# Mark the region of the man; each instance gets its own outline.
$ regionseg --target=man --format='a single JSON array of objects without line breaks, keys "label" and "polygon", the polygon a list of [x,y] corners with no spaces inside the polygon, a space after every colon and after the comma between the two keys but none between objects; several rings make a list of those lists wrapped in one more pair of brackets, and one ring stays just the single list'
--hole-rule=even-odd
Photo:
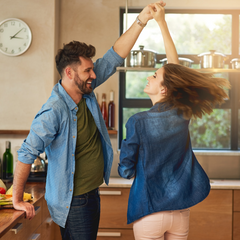
[{"label": "man", "polygon": [[108,184],[113,157],[113,153],[107,130],[94,94],[92,90],[104,82],[116,71],[116,67],[121,65],[133,46],[144,26],[152,18],[148,6],[142,10],[134,24],[115,42],[113,47],[100,59],[93,63],[91,58],[95,55],[95,47],[75,41],[69,43],[59,50],[55,60],[61,79],[54,87],[50,97],[37,114],[32,123],[29,135],[24,141],[21,148],[18,152],[18,162],[14,173],[13,192],[13,204],[15,209],[26,211],[26,219],[32,219],[35,214],[33,205],[23,201],[24,187],[30,171],[31,165],[39,154],[45,151],[48,158],[48,171],[46,183],[46,192],[45,196],[52,219],[59,225],[63,239],[96,239],[100,214],[100,201],[98,193],[98,188],[104,180]]}]

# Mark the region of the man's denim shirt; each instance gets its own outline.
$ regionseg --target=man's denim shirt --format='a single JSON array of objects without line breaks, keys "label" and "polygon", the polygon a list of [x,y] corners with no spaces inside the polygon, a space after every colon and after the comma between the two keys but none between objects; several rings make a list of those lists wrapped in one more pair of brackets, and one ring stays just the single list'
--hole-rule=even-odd
[{"label": "man's denim shirt", "polygon": [[155,212],[170,210],[178,210],[188,208],[198,203],[208,196],[210,189],[210,185],[208,177],[198,162],[192,150],[188,127],[190,121],[177,114],[177,110],[168,108],[162,103],[156,103],[150,110],[133,115],[128,121],[126,125],[127,131],[127,135],[126,139],[122,141],[120,157],[120,162],[118,170],[121,177],[129,179],[135,177],[130,191],[128,207],[128,223],[133,222],[145,216]]},{"label": "man's denim shirt", "polygon": [[[37,114],[32,123],[29,135],[24,141],[18,152],[18,160],[27,164],[32,164],[38,155],[45,151],[48,158],[48,170],[46,182],[46,191],[45,196],[52,219],[61,227],[65,227],[65,225],[73,195],[75,166],[75,152],[77,136],[77,115],[78,107],[62,86],[60,81],[54,87],[50,97]],[[104,180],[108,185],[113,158],[113,152],[109,136],[98,104],[94,92],[82,96],[86,99],[86,103],[95,121],[97,127],[100,133],[104,159]],[[92,81],[92,88],[94,89],[104,82],[116,71],[116,67],[123,63],[123,59],[111,48],[102,58],[97,60],[94,64],[94,71],[96,74],[96,79]]]}]

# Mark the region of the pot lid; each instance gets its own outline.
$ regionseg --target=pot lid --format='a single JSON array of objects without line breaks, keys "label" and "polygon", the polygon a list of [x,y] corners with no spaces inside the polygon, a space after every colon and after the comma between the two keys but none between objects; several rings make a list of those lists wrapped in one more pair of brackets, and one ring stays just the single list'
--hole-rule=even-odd
[{"label": "pot lid", "polygon": [[240,58],[235,58],[231,60],[230,63],[236,62],[240,62]]},{"label": "pot lid", "polygon": [[132,50],[131,52],[135,53],[136,54],[139,52],[145,53],[143,52],[156,53],[157,55],[157,52],[152,50],[144,49],[144,45],[139,45],[139,50]]},{"label": "pot lid", "polygon": [[[192,63],[194,63],[194,61],[190,59],[186,58],[179,57],[179,59],[178,57],[179,61],[184,61]],[[160,62],[164,62],[167,61],[167,58],[163,58],[165,59],[160,60]]]},{"label": "pot lid", "polygon": [[226,55],[222,53],[216,52],[216,50],[209,50],[209,52],[202,53],[197,56],[199,57],[207,55],[211,55],[214,56],[215,55],[219,55],[223,57],[226,57]]}]

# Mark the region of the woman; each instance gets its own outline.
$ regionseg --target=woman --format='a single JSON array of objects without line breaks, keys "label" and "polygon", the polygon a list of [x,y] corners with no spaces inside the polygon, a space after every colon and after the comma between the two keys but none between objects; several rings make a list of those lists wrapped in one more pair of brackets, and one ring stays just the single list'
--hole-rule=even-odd
[{"label": "woman", "polygon": [[176,239],[187,240],[189,225],[189,207],[195,205],[203,200],[208,196],[210,189],[209,179],[197,160],[192,150],[188,127],[190,118],[202,117],[203,114],[211,114],[214,105],[221,103],[228,97],[222,87],[229,87],[228,80],[213,77],[209,74],[200,73],[194,70],[178,65],[178,57],[175,47],[168,30],[164,17],[164,6],[156,3],[149,6],[152,16],[157,22],[162,32],[168,63],[156,71],[154,75],[147,78],[148,83],[144,90],[149,96],[153,104],[152,108],[148,111],[136,114],[129,119],[126,125],[127,131],[127,137],[122,143],[121,148],[120,161],[118,170],[121,177],[129,179],[134,177],[134,181],[130,191],[128,207],[128,223],[133,223],[135,239],[159,239],[171,240]]}]

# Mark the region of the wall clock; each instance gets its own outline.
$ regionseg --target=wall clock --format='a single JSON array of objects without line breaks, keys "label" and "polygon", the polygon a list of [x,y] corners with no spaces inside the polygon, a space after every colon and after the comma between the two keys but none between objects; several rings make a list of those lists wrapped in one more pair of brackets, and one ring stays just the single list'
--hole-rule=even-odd
[{"label": "wall clock", "polygon": [[32,34],[30,29],[28,25],[23,21],[19,19],[15,18],[9,18],[0,22],[0,52],[8,56],[17,56],[22,54],[27,51],[28,47],[29,48],[32,41]]}]

